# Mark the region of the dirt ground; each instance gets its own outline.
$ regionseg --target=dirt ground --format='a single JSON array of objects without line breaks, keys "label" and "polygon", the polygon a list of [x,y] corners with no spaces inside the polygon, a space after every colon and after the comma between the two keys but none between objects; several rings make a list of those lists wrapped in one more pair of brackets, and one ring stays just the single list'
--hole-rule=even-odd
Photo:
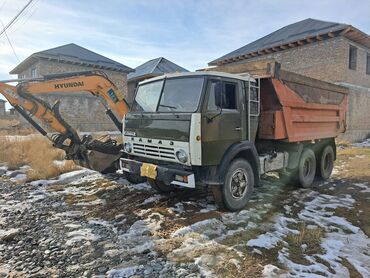
[{"label": "dirt ground", "polygon": [[0,249],[0,277],[317,277],[370,277],[370,148],[347,147],[338,151],[338,158],[332,178],[327,182],[317,181],[311,189],[299,189],[295,186],[282,184],[275,175],[264,176],[261,185],[257,188],[248,206],[242,211],[235,213],[219,211],[215,205],[211,195],[207,190],[183,190],[167,195],[156,194],[146,183],[133,185],[116,175],[104,175],[88,170],[81,170],[66,174],[53,181],[39,181],[26,184],[16,184],[9,174],[0,178]]}]

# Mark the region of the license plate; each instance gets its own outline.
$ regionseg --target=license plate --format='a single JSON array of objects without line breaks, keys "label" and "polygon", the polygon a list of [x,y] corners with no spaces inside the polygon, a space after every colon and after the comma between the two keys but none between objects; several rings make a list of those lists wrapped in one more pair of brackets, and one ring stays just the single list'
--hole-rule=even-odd
[{"label": "license plate", "polygon": [[143,163],[140,170],[140,175],[146,177],[153,179],[156,179],[157,175],[157,171],[156,170],[157,166],[153,164],[145,163]]}]

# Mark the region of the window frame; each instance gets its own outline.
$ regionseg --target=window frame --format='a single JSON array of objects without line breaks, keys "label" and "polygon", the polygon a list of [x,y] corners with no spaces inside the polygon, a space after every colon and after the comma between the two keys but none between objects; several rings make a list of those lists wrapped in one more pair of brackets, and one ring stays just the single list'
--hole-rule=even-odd
[{"label": "window frame", "polygon": [[37,68],[31,68],[31,78],[37,78],[38,76]]},{"label": "window frame", "polygon": [[366,63],[365,67],[366,67],[365,71],[367,75],[370,75],[370,53],[365,53],[367,54],[366,57]]},{"label": "window frame", "polygon": [[[199,109],[200,104],[202,100],[202,96],[204,91],[204,87],[207,82],[205,77],[201,75],[199,76],[193,75],[195,76],[183,76],[168,78],[164,78],[164,82],[162,88],[159,99],[157,104],[156,113],[176,113],[189,114],[196,113]],[[190,78],[195,78],[202,79],[202,84],[199,95],[197,104],[193,111],[175,111],[177,110],[169,111],[159,111],[159,107],[160,107],[165,88],[166,84],[166,82],[172,80],[185,79],[192,79]]]},{"label": "window frame", "polygon": [[[208,112],[214,113],[222,111],[225,112],[240,112],[240,105],[238,100],[239,98],[239,90],[240,90],[238,81],[213,78],[209,78],[207,84],[206,100],[205,105],[205,111]],[[226,93],[225,92],[225,88],[226,84],[231,84],[235,85],[235,109],[231,109],[222,107],[221,110],[209,110],[209,107],[208,107],[211,95],[210,86],[211,82],[221,82],[222,84],[222,94]]]},{"label": "window frame", "polygon": [[[349,46],[349,51],[348,68],[351,70],[357,70],[357,58],[358,48],[352,45]],[[352,57],[353,56],[355,57]]]}]

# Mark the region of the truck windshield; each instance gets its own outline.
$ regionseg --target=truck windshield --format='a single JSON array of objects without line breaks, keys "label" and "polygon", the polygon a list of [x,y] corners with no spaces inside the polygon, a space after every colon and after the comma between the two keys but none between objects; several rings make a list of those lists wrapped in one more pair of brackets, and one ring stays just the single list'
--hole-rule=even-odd
[{"label": "truck windshield", "polygon": [[[197,109],[202,90],[204,78],[202,77],[189,77],[185,78],[172,78],[153,82],[145,84],[139,86],[131,111],[138,112],[193,112]],[[164,86],[162,94],[161,93],[163,85]]]}]

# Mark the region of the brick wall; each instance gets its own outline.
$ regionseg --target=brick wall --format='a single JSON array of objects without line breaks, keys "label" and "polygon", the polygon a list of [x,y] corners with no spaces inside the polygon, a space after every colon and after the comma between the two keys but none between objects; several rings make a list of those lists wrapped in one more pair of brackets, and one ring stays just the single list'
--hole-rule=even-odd
[{"label": "brick wall", "polygon": [[[343,37],[337,37],[277,52],[275,52],[257,57],[228,64],[216,68],[216,70],[231,72],[244,72],[256,68],[260,69],[269,62],[274,61],[281,63],[282,69],[295,72],[304,75],[314,78],[330,82],[344,82],[358,85],[370,88],[370,75],[366,74],[366,56],[370,51],[364,47],[354,43]],[[357,56],[357,70],[350,70],[348,66],[349,56],[349,49],[350,45],[358,47]]]},{"label": "brick wall", "polygon": [[370,105],[370,88],[367,88],[345,83],[341,83],[340,85],[345,86],[349,88],[348,108],[347,115],[347,131],[339,138],[353,142],[361,141],[366,138],[370,138],[370,115],[369,111]]},{"label": "brick wall", "polygon": [[[265,55],[220,66],[211,70],[223,71],[233,73],[249,72],[257,74],[265,74],[265,69],[268,63],[275,61],[281,63],[282,69],[294,72],[314,78],[334,83],[342,83],[351,88],[349,96],[349,103],[347,117],[347,131],[343,138],[352,142],[361,140],[370,136],[370,75],[366,74],[366,57],[370,50],[343,37],[336,37],[330,39],[272,53]],[[356,70],[349,69],[349,49],[350,45],[357,47],[357,66]]]},{"label": "brick wall", "polygon": [[[60,111],[62,116],[70,125],[80,131],[115,131],[117,130],[115,126],[105,113],[104,107],[103,107],[98,99],[90,94],[85,92],[67,93],[66,94],[60,93],[45,94],[36,96],[48,102],[52,106],[57,100],[61,100]],[[75,65],[58,63],[47,61],[39,60],[18,76],[20,77],[31,78],[31,73],[32,69],[36,69],[38,76],[57,73],[73,72],[94,70],[94,68]],[[126,98],[128,93],[127,86],[127,75],[128,74],[105,70],[104,71],[112,82],[121,90]]]}]

